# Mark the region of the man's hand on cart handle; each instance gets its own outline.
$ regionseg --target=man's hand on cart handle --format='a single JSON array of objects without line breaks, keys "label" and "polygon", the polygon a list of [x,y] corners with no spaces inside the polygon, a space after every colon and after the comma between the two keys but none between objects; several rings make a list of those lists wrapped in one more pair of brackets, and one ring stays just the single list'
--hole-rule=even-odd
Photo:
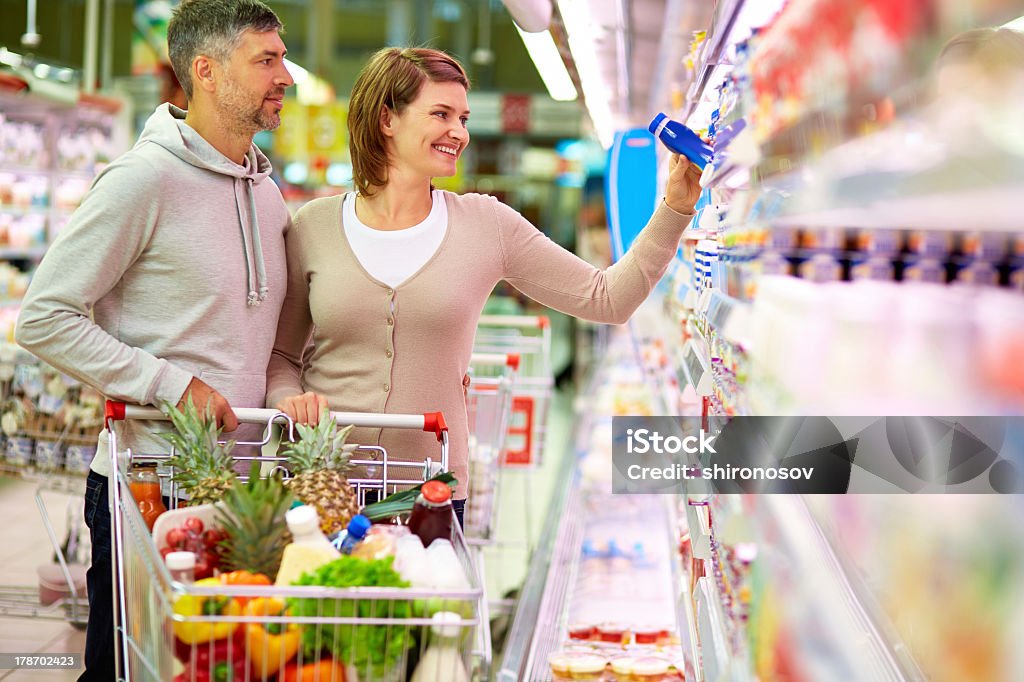
[{"label": "man's hand on cart handle", "polygon": [[194,405],[199,409],[201,413],[205,413],[204,406],[215,416],[217,426],[227,432],[234,432],[238,427],[238,420],[228,401],[218,392],[200,379],[193,377],[188,385],[177,406],[179,410],[183,409],[187,400],[191,396]]},{"label": "man's hand on cart handle", "polygon": [[275,405],[275,409],[285,413],[296,422],[316,426],[325,410],[329,409],[327,400],[325,396],[312,392],[307,392],[300,395],[290,396],[283,399]]}]

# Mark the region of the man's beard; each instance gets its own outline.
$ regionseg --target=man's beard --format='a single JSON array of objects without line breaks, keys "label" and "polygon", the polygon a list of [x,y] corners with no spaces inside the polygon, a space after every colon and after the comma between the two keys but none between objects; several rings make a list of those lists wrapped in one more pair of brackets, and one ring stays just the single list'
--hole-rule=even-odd
[{"label": "man's beard", "polygon": [[[228,81],[223,84],[217,103],[217,108],[225,124],[237,133],[251,136],[260,131],[276,129],[280,124],[280,114],[276,111],[269,113],[264,109],[265,99],[261,99],[257,104],[252,104],[252,95],[233,82]],[[265,96],[271,96],[276,93],[270,92]]]}]

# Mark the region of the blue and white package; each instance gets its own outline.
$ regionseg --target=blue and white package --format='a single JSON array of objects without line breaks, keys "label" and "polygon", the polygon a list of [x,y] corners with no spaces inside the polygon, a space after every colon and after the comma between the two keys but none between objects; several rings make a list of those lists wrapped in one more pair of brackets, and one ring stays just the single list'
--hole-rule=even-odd
[{"label": "blue and white package", "polygon": [[699,136],[686,126],[669,118],[663,113],[659,113],[652,121],[648,128],[651,133],[665,144],[671,151],[683,155],[702,170],[712,160],[713,150]]}]

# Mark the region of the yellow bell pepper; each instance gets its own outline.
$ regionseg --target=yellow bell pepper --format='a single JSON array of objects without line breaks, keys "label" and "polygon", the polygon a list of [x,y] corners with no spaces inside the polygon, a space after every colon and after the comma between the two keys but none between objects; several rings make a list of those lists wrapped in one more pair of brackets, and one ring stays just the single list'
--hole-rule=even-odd
[{"label": "yellow bell pepper", "polygon": [[[241,616],[241,606],[234,600],[225,596],[204,596],[185,594],[175,600],[174,613],[185,617],[206,616]],[[236,622],[199,622],[189,621],[183,622],[175,620],[173,626],[175,634],[181,642],[188,645],[204,643],[230,637],[240,624]],[[208,578],[195,582],[196,586],[213,586],[223,584],[216,578]]]},{"label": "yellow bell pepper", "polygon": [[[252,669],[256,678],[267,677],[275,673],[296,655],[300,645],[300,634],[298,625],[273,622],[248,624],[246,633],[247,651]],[[254,598],[248,602],[245,614],[258,617],[283,615],[286,605],[283,600],[275,598]]]}]

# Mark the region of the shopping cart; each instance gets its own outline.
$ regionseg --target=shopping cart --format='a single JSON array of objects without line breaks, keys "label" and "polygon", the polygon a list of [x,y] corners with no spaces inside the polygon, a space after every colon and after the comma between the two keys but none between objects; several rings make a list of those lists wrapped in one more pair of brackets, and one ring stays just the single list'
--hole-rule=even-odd
[{"label": "shopping cart", "polygon": [[481,602],[481,644],[490,660],[491,644],[490,621],[490,603],[485,576],[484,547],[492,544],[497,525],[498,499],[501,488],[501,469],[507,437],[512,394],[520,360],[518,354],[497,354],[475,353],[471,356],[470,369],[471,381],[467,389],[466,399],[469,431],[469,488],[465,518],[465,531],[468,544],[485,594]]},{"label": "shopping cart", "polygon": [[[367,682],[404,680],[415,660],[425,661],[428,645],[446,642],[457,647],[457,661],[438,655],[429,660],[444,662],[453,669],[433,671],[427,679],[458,680],[456,665],[487,674],[491,659],[475,637],[480,618],[482,591],[471,557],[458,524],[453,524],[452,545],[470,587],[444,590],[376,587],[339,588],[302,586],[203,586],[172,581],[132,495],[127,474],[133,460],[159,460],[170,455],[135,454],[117,447],[117,423],[125,419],[165,419],[158,410],[108,403],[107,417],[114,485],[110,486],[114,556],[115,620],[118,680],[197,682],[233,670],[235,680],[291,679],[279,672],[289,655],[278,641],[276,650],[258,646],[257,642],[301,631],[302,638],[316,640],[313,648],[298,647],[291,666],[320,666],[319,679]],[[349,480],[362,504],[368,493],[385,494],[427,479],[433,463],[392,460],[382,447],[358,447],[356,453],[368,459],[351,459],[353,465],[380,468],[380,478],[354,478]],[[333,412],[338,423],[364,427],[418,429],[436,433],[441,448],[440,465],[448,469],[448,432],[442,414],[395,415]],[[294,438],[294,427],[287,415],[271,410],[235,409],[240,422],[267,425],[264,442],[238,444],[252,446],[266,446],[273,423],[283,424],[288,438]],[[274,608],[228,610],[228,614],[205,615],[206,608],[174,609],[184,599],[202,605],[265,599],[259,604],[294,605],[300,615]],[[184,627],[202,632],[206,641],[184,646],[176,636]],[[343,673],[323,650],[350,654]],[[278,464],[284,458],[253,455],[237,459]],[[418,482],[394,475],[400,470],[420,472]],[[431,630],[439,611],[445,613],[443,628]],[[181,674],[182,660],[189,664]]]},{"label": "shopping cart", "polygon": [[469,491],[465,517],[465,533],[469,544],[482,544],[490,540],[494,527],[498,504],[500,465],[504,460],[510,417],[511,401],[520,362],[520,355],[513,353],[472,353],[470,365],[471,381],[467,389],[466,401],[469,431]]},{"label": "shopping cart", "polygon": [[482,315],[479,321],[473,352],[481,353],[518,354],[520,362],[511,401],[511,411],[505,455],[503,461],[504,465],[534,467],[540,464],[554,382],[551,361],[551,332],[549,318],[542,316]]}]

